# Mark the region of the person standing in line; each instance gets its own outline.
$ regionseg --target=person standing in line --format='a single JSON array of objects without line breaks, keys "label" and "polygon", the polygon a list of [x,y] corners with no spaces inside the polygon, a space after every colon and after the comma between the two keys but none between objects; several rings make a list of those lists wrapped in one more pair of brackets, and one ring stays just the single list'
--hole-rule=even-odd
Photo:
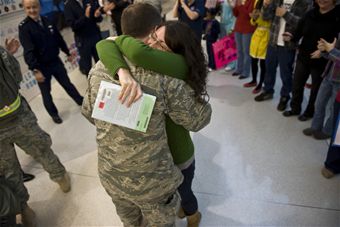
[{"label": "person standing in line", "polygon": [[259,95],[255,97],[255,101],[259,102],[272,99],[273,97],[276,78],[277,67],[280,66],[280,75],[282,82],[282,86],[280,94],[281,96],[277,109],[280,111],[284,111],[290,99],[290,95],[292,88],[292,84],[293,66],[295,58],[297,43],[292,41],[284,41],[284,32],[292,32],[295,30],[300,19],[306,12],[311,5],[311,1],[307,0],[264,0],[262,10],[263,20],[271,21],[270,36],[269,44],[268,44],[266,56],[266,73],[264,83],[263,92]]},{"label": "person standing in line", "polygon": [[[327,62],[326,58],[321,58],[321,53],[317,48],[317,42],[322,38],[331,43],[337,36],[340,31],[340,5],[336,5],[336,0],[316,0],[317,6],[310,10],[306,14],[299,22],[297,29],[291,33],[285,33],[288,40],[292,39],[296,42],[300,41],[294,74],[292,95],[292,99],[290,105],[291,109],[283,112],[283,116],[287,117],[301,115],[297,118],[301,121],[305,121],[311,119],[314,114],[314,105],[318,92],[318,91],[323,79],[321,76],[326,66]],[[312,85],[307,107],[304,112],[300,115],[302,102],[303,101],[305,85],[310,75],[312,79]]]},{"label": "person standing in line", "polygon": [[83,98],[79,93],[68,77],[67,72],[59,56],[59,48],[67,55],[69,60],[72,61],[72,57],[63,38],[55,26],[45,17],[40,16],[40,4],[38,0],[23,0],[23,6],[27,16],[19,25],[19,38],[24,50],[24,58],[30,70],[32,70],[37,81],[42,95],[44,106],[54,122],[58,124],[62,123],[62,120],[59,115],[51,94],[51,80],[53,75],[60,84],[78,105],[82,105]]},{"label": "person standing in line", "polygon": [[96,43],[101,40],[101,33],[97,23],[101,22],[103,18],[102,18],[101,14],[107,12],[115,7],[115,3],[104,4],[104,6],[100,7],[98,0],[67,0],[65,4],[64,14],[66,23],[71,27],[74,33],[74,37],[77,48],[80,56],[79,65],[80,72],[86,76],[87,76],[92,66],[92,56],[96,63],[99,59],[95,47]]},{"label": "person standing in line", "polygon": [[255,26],[250,23],[250,14],[254,8],[254,0],[237,0],[235,5],[233,8],[233,13],[236,19],[235,27],[234,28],[236,45],[237,49],[237,66],[235,72],[231,76],[239,76],[239,79],[244,79],[249,77],[250,75],[251,59],[249,54],[250,44],[251,39],[252,35],[255,30]]},{"label": "person standing in line", "polygon": [[[181,183],[179,170],[175,167],[170,154],[167,138],[165,134],[165,113],[177,124],[182,125],[188,130],[197,130],[205,126],[209,121],[211,113],[211,107],[206,101],[202,100],[201,93],[197,94],[184,81],[161,75],[145,69],[131,65],[130,69],[135,77],[149,93],[157,96],[155,107],[146,133],[140,133],[109,124],[103,124],[99,121],[93,120],[97,127],[110,127],[109,133],[115,133],[109,136],[99,137],[104,138],[99,143],[107,144],[105,137],[110,140],[110,150],[99,149],[99,170],[101,182],[115,204],[119,215],[125,226],[140,226],[144,218],[150,226],[175,226],[176,202],[177,198],[173,198],[172,194]],[[143,41],[151,40],[149,34],[153,32],[155,27],[160,24],[161,18],[156,9],[147,4],[135,4],[128,7],[122,15],[122,25],[123,33],[134,36]],[[91,72],[90,84],[91,92],[83,106],[83,113],[91,122],[91,111],[95,95],[101,80],[113,81],[112,72],[106,71],[100,61]],[[124,166],[128,166],[128,175],[121,176],[120,169]],[[158,44],[165,48],[165,43],[158,39]],[[119,143],[124,138],[126,145]],[[158,203],[159,199],[169,202]],[[140,182],[137,189],[134,182]],[[126,165],[131,162],[139,164]],[[111,157],[116,152],[115,158]],[[156,36],[161,38],[160,33]],[[186,102],[181,101],[184,97]],[[176,29],[171,32],[179,31]]]},{"label": "person standing in line", "polygon": [[318,49],[323,54],[320,54],[328,60],[326,67],[322,75],[323,80],[320,86],[317,97],[315,105],[315,111],[312,122],[311,127],[303,130],[303,134],[307,136],[312,136],[316,139],[325,139],[330,138],[332,133],[333,121],[333,112],[334,114],[333,106],[335,105],[330,105],[329,116],[324,124],[325,119],[328,105],[329,102],[334,104],[337,93],[340,89],[340,62],[339,58],[340,46],[340,32],[336,41],[336,37],[333,42],[329,43],[323,39],[318,40]]},{"label": "person standing in line", "polygon": [[198,40],[202,40],[203,26],[203,21],[205,14],[205,1],[203,0],[176,0],[175,3],[173,10],[173,17],[177,18],[178,16],[178,20],[182,22],[187,24],[195,33]]},{"label": "person standing in line", "polygon": [[[270,22],[262,19],[261,9],[263,5],[263,0],[256,0],[255,7],[253,11],[250,15],[251,19],[251,24],[256,25],[256,29],[252,36],[251,40],[250,49],[251,62],[252,76],[252,81],[248,82],[249,83],[244,84],[244,87],[255,87],[251,93],[256,94],[262,90],[262,86],[265,76],[266,71],[265,64],[266,53],[269,40],[269,35]],[[260,62],[260,78],[259,83],[257,83],[258,65]]]},{"label": "person standing in line", "polygon": [[117,35],[121,35],[122,34],[121,25],[121,16],[124,9],[130,5],[130,2],[126,0],[108,0],[108,2],[110,2],[114,4],[113,10],[112,8],[111,11],[111,17],[113,22],[115,26],[114,25],[116,32]]},{"label": "person standing in line", "polygon": [[35,221],[35,214],[27,204],[29,197],[27,190],[23,183],[23,177],[18,159],[16,153],[14,144],[18,146],[40,163],[49,174],[50,178],[59,185],[61,190],[66,193],[71,190],[70,178],[65,169],[51,148],[52,142],[50,136],[38,126],[37,119],[26,100],[21,96],[19,92],[22,76],[19,63],[13,55],[19,47],[19,41],[13,39],[6,42],[6,49],[0,46],[0,98],[0,175],[4,177],[9,184],[14,193],[18,196],[18,200],[20,204],[23,218],[23,225],[29,227],[36,226]]},{"label": "person standing in line", "polygon": [[220,26],[219,22],[215,19],[217,12],[216,8],[210,8],[206,10],[207,15],[203,22],[204,36],[204,37],[206,41],[206,47],[208,55],[208,71],[216,70],[215,59],[214,60],[213,44],[217,41],[220,31]]}]

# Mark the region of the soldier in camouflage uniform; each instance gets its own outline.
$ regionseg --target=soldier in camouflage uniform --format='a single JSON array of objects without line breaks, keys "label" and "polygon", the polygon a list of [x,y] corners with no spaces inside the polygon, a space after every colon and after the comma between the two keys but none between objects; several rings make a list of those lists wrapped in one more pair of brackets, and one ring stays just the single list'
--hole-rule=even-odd
[{"label": "soldier in camouflage uniform", "polygon": [[[23,211],[23,219],[25,223],[25,215],[32,217],[34,216],[27,204],[29,197],[27,190],[24,185],[20,166],[16,154],[14,144],[18,146],[40,163],[49,174],[52,180],[59,184],[62,191],[67,192],[71,189],[69,176],[66,172],[64,167],[60,162],[58,158],[53,152],[51,148],[52,142],[50,136],[40,128],[37,123],[37,119],[24,98],[20,96],[19,90],[19,86],[22,76],[19,63],[12,55],[19,47],[19,42],[16,40],[11,40],[7,46],[8,52],[4,48],[0,46],[0,128],[0,176],[4,176],[10,183],[21,204]],[[35,226],[30,224],[25,224],[28,226]]]},{"label": "soldier in camouflage uniform", "polygon": [[[90,122],[94,123],[97,129],[98,157],[98,169],[101,182],[107,192],[110,196],[125,227],[140,226],[144,218],[150,226],[160,227],[165,226],[174,226],[179,196],[175,193],[183,178],[180,171],[174,164],[167,142],[165,127],[165,115],[170,116],[173,121],[191,131],[198,131],[209,123],[211,115],[211,107],[207,102],[202,103],[198,102],[191,87],[181,80],[169,77],[138,67],[130,66],[131,71],[135,78],[142,86],[144,92],[156,96],[156,103],[146,133],[140,132],[95,119],[90,118],[101,81],[105,81],[113,83],[119,83],[110,74],[101,62],[98,62],[89,73],[89,86],[84,99],[82,113]],[[149,15],[155,12],[160,18],[156,22],[144,20],[144,26],[150,27],[149,33],[161,20],[160,15],[152,8],[151,12],[145,12],[151,8],[145,7],[144,12]],[[122,18],[128,17],[129,10],[125,10]],[[146,38],[136,35],[141,39]]]},{"label": "soldier in camouflage uniform", "polygon": [[182,176],[179,169],[174,165],[167,141],[165,129],[165,114],[169,115],[174,122],[182,125],[190,131],[198,131],[209,123],[211,114],[211,108],[209,104],[196,102],[193,90],[183,81],[154,73],[154,72],[131,66],[132,73],[137,81],[141,84],[145,93],[156,96],[156,101],[146,134],[91,118],[93,107],[101,81],[116,83],[101,62],[98,62],[89,73],[89,87],[84,98],[82,114],[97,127],[98,158],[98,169],[101,182],[116,206],[117,212],[125,226],[140,226],[142,213],[151,226],[173,226],[175,219],[177,199],[175,192],[182,181]]}]

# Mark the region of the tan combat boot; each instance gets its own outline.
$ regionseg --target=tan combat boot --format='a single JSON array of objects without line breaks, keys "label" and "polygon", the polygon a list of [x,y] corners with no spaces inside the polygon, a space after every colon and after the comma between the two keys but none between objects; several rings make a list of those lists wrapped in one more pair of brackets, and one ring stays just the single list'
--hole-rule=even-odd
[{"label": "tan combat boot", "polygon": [[71,189],[71,185],[70,178],[68,174],[69,173],[65,173],[65,175],[60,180],[56,180],[56,183],[58,183],[60,187],[61,190],[65,193],[69,192]]},{"label": "tan combat boot", "polygon": [[198,227],[201,219],[201,213],[198,211],[192,215],[188,216],[187,217],[187,227]]},{"label": "tan combat boot", "polygon": [[182,219],[186,217],[185,213],[182,207],[180,205],[179,211],[178,209],[177,216],[181,219]]},{"label": "tan combat boot", "polygon": [[329,179],[335,176],[335,173],[334,173],[330,170],[325,167],[323,167],[321,171],[321,173],[325,178]]},{"label": "tan combat boot", "polygon": [[36,227],[36,216],[34,211],[27,205],[22,211],[22,220],[23,226],[28,227]]}]

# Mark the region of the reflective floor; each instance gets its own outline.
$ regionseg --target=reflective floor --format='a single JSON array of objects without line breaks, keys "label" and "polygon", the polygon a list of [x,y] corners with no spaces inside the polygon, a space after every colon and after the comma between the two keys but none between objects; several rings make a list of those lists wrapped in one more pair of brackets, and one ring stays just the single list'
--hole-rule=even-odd
[{"label": "reflective floor", "polygon": [[[302,134],[302,130],[309,126],[311,122],[299,122],[296,117],[286,118],[275,109],[279,98],[276,93],[274,100],[256,104],[250,88],[243,88],[242,85],[246,80],[241,81],[223,71],[209,73],[209,84],[208,88],[213,109],[212,122],[200,132],[192,134],[196,150],[196,173],[193,188],[199,202],[199,208],[203,215],[200,227],[219,226],[340,226],[340,177],[329,180],[324,179],[320,173],[327,150],[327,141],[317,141]],[[66,194],[62,193],[56,184],[49,180],[47,173],[33,160],[18,148],[18,156],[25,171],[36,175],[36,179],[26,184],[31,196],[29,203],[36,212],[39,226],[45,227],[52,226],[122,226],[110,198],[105,192],[100,184],[97,172],[97,158],[95,136],[95,128],[82,117],[80,109],[67,95],[58,84],[54,82],[52,94],[64,122],[60,125],[54,124],[43,107],[41,96],[35,97],[30,103],[39,120],[39,125],[51,135],[53,142],[53,148],[70,173],[72,184],[72,191]],[[83,95],[87,85],[85,76],[76,71],[69,76]],[[184,220],[178,220],[178,226],[182,227],[186,226]],[[280,84],[276,85],[279,92]]]}]

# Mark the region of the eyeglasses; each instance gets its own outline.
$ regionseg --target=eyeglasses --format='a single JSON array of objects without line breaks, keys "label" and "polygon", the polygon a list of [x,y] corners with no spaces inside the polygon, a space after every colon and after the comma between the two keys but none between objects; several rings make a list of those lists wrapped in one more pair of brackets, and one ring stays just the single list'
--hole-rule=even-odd
[{"label": "eyeglasses", "polygon": [[153,32],[149,34],[149,39],[153,40],[153,42],[154,40],[156,44],[157,43],[159,47],[165,51],[167,51],[171,52],[171,49],[166,45],[165,41],[161,40],[158,38],[156,33],[157,27],[153,30]]}]

